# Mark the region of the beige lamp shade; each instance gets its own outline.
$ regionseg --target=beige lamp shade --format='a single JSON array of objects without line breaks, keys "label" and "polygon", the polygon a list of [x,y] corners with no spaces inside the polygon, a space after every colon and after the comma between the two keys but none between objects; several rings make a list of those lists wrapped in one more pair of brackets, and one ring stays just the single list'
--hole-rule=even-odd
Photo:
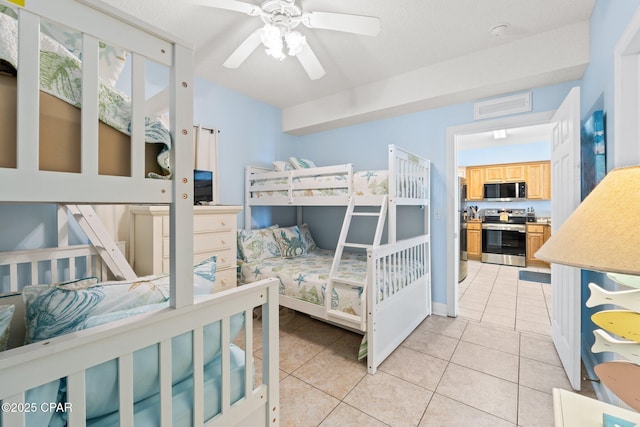
[{"label": "beige lamp shade", "polygon": [[613,170],[601,181],[542,247],[535,253],[535,257],[548,262],[573,266],[591,270],[634,275],[640,275],[640,166],[632,166]]}]

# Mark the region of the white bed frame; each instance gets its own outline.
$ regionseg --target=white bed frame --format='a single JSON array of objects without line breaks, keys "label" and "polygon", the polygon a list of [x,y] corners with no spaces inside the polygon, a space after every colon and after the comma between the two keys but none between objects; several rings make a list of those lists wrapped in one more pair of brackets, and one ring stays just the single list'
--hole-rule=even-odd
[{"label": "white bed frame", "polygon": [[[150,345],[159,344],[162,426],[171,426],[171,338],[187,332],[193,332],[194,366],[194,426],[203,425],[203,365],[203,326],[218,320],[222,322],[222,413],[207,422],[207,426],[279,426],[278,379],[278,323],[277,288],[271,279],[216,294],[197,304],[193,304],[193,214],[192,153],[193,105],[193,52],[189,45],[97,0],[29,0],[19,14],[19,56],[17,139],[17,168],[0,168],[0,202],[96,204],[170,204],[171,250],[171,307],[153,314],[140,316],[12,349],[0,353],[0,401],[23,408],[26,390],[59,378],[67,377],[69,403],[73,404],[68,423],[70,427],[85,425],[85,373],[88,368],[113,359],[119,362],[120,425],[133,426],[133,352]],[[40,17],[74,28],[83,34],[83,47],[82,173],[38,171],[39,97],[39,29]],[[98,115],[97,106],[98,40],[128,49],[132,59],[132,141],[141,141],[132,145],[131,178],[98,175]],[[174,180],[153,180],[144,177],[144,130],[145,100],[144,62],[146,58],[170,67],[170,105],[172,142],[171,161],[174,168]],[[255,307],[262,307],[263,341],[262,383],[254,387],[252,321],[245,322],[245,397],[230,406],[229,338],[230,317],[240,311],[250,320]],[[66,248],[0,254],[0,264],[9,265],[10,274],[16,274],[19,264],[30,264],[31,276],[37,280],[39,259],[67,259],[79,256],[93,256],[95,252],[90,246],[79,250]],[[24,412],[0,412],[3,426],[25,426]],[[53,274],[71,279],[73,268]],[[11,277],[11,286],[16,289],[25,284]],[[105,270],[101,267],[95,272],[102,275]]]},{"label": "white bed frame", "polygon": [[[301,221],[301,206],[347,206],[353,194],[353,182],[354,168],[352,163],[345,164],[305,169],[297,169],[281,172],[261,166],[247,166],[245,170],[245,229],[252,229],[251,206],[298,206],[298,222]],[[425,208],[425,233],[429,235],[430,171],[430,161],[392,144],[388,146],[389,196],[388,201],[388,242],[396,242],[397,218],[397,206],[420,206]],[[344,194],[333,196],[296,196],[293,192],[301,190],[317,190],[319,189],[343,190]],[[379,206],[383,201],[383,195],[356,196],[355,203],[359,206]],[[295,179],[323,175],[344,176],[345,180],[328,182],[314,182]],[[287,196],[276,194],[272,196],[254,197],[255,192],[278,192],[287,191]],[[264,183],[260,181],[287,178],[287,183],[281,184]],[[418,180],[422,180],[423,186],[413,185]]]},{"label": "white bed frame", "polygon": [[[367,248],[367,273],[365,290],[361,297],[362,316],[338,315],[325,305],[318,305],[280,294],[280,305],[302,312],[342,327],[361,332],[367,335],[367,364],[369,373],[375,373],[378,367],[395,349],[431,312],[431,265],[429,220],[430,190],[430,161],[393,145],[388,145],[389,192],[388,196],[388,243]],[[298,206],[298,224],[302,224],[302,206],[335,206],[348,205],[352,197],[356,206],[379,206],[386,202],[385,195],[365,196],[354,196],[352,185],[354,171],[351,164],[276,172],[269,168],[250,166],[246,168],[245,219],[245,229],[251,229],[251,206]],[[424,209],[424,234],[397,242],[397,209],[400,205],[420,207]],[[294,190],[329,188],[346,190],[345,194],[334,196],[318,196],[304,197],[296,196]],[[390,267],[399,263],[423,266],[410,277],[400,279],[395,276]],[[293,178],[311,177],[319,175],[342,175],[346,178],[338,182],[319,182],[301,181]],[[377,290],[378,283],[391,280],[402,283],[387,290],[382,298]],[[286,197],[279,193],[269,196],[254,197],[254,192],[287,191]],[[264,183],[264,179],[287,178],[287,184]],[[342,251],[336,251],[337,258]]]}]

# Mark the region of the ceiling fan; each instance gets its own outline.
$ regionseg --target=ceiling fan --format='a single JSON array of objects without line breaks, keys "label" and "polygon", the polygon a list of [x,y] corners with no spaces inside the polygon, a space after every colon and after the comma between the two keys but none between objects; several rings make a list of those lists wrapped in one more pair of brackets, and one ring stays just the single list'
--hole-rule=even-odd
[{"label": "ceiling fan", "polygon": [[294,29],[300,24],[312,29],[326,29],[376,37],[380,30],[380,18],[367,16],[328,12],[303,12],[301,8],[295,4],[295,0],[266,0],[260,6],[236,0],[186,0],[188,3],[245,13],[250,16],[259,16],[265,25],[251,33],[228,58],[223,65],[228,68],[238,68],[261,43],[265,46],[267,54],[282,61],[286,56],[284,50],[286,45],[288,56],[296,56],[311,80],[320,79],[325,73],[324,69],[308,44],[304,35]]}]

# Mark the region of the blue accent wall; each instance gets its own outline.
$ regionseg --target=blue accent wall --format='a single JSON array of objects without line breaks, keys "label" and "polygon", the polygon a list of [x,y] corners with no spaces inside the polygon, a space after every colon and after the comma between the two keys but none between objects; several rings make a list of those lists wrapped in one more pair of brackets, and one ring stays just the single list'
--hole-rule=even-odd
[{"label": "blue accent wall", "polygon": [[[371,169],[387,169],[387,144],[395,144],[432,161],[431,209],[432,279],[433,301],[446,305],[446,215],[453,214],[446,212],[445,188],[447,128],[473,122],[473,102],[455,105],[313,134],[300,137],[296,154],[314,160],[319,166],[341,163],[353,163],[356,170]],[[339,208],[305,208],[304,218],[309,224],[313,234],[318,237],[320,247],[335,247],[341,225],[344,210]],[[556,110],[571,88],[580,84],[576,81],[532,89],[533,112]],[[422,220],[417,209],[412,212],[405,212],[398,233],[399,238],[422,233]],[[364,235],[355,237],[353,241],[365,239]]]},{"label": "blue accent wall", "polygon": [[[613,126],[615,114],[614,105],[614,50],[617,43],[630,21],[640,6],[640,0],[618,1],[597,0],[590,21],[590,62],[583,76],[581,87],[581,116],[583,123],[597,110],[603,110],[605,118],[605,133],[607,156],[607,169],[610,170],[614,167],[612,154],[615,149],[615,135],[613,131]],[[596,328],[590,318],[593,313],[603,309],[603,307],[588,309],[584,305],[589,296],[588,283],[593,282],[608,290],[614,290],[618,287],[602,273],[582,270],[582,300],[583,306],[581,323],[583,351],[583,359],[588,370],[592,371],[593,365],[613,358],[613,353],[591,353],[590,349],[594,341],[593,332]]]}]

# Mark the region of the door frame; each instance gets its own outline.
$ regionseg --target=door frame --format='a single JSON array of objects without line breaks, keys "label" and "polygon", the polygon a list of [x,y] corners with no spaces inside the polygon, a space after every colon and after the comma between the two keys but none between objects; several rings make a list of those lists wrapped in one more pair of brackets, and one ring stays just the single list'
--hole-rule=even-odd
[{"label": "door frame", "polygon": [[609,144],[613,152],[613,166],[609,161],[607,170],[618,167],[640,164],[640,147],[637,143],[640,137],[640,126],[637,119],[640,115],[640,8],[634,15],[616,44],[614,51],[614,144]]},{"label": "door frame", "polygon": [[[505,129],[551,123],[555,110],[536,113],[530,113],[450,127],[447,128],[446,143],[446,168],[445,172],[446,198],[446,212],[453,213],[447,216],[446,230],[448,230],[446,240],[446,278],[447,292],[446,315],[452,317],[458,317],[458,275],[456,264],[459,260],[457,248],[459,243],[459,223],[459,216],[452,214],[459,210],[459,203],[456,190],[458,158],[457,157],[459,140],[462,135],[491,131],[497,129]],[[551,133],[548,138],[551,139]]]}]

